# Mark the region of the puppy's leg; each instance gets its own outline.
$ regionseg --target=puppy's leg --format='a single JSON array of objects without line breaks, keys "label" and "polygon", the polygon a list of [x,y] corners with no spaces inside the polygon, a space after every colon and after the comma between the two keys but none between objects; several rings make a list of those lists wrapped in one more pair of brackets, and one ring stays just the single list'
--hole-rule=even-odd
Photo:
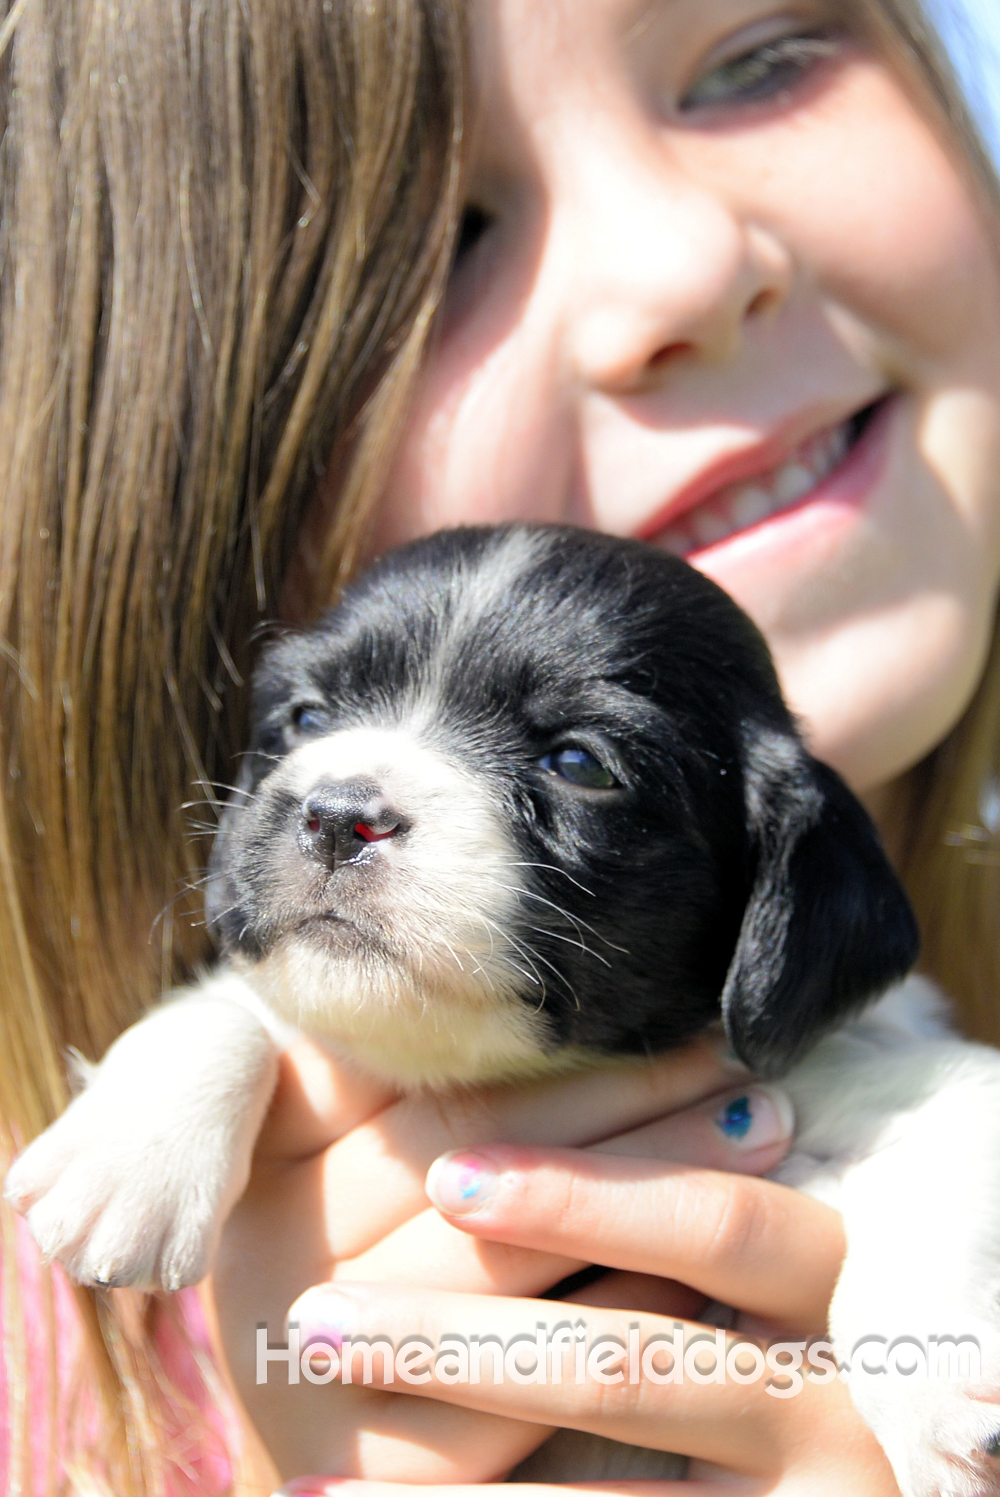
[{"label": "puppy's leg", "polygon": [[1000,1055],[947,1034],[905,1031],[896,1012],[881,1028],[878,1011],[825,1042],[787,1079],[800,1119],[796,1152],[775,1175],[827,1199],[844,1214],[848,1251],[831,1310],[831,1333],[840,1363],[849,1365],[848,1381],[854,1401],[884,1446],[905,1497],[978,1497],[1000,1489],[1000,1332]]},{"label": "puppy's leg", "polygon": [[46,1258],[57,1259],[81,1283],[176,1290],[205,1276],[225,1217],[246,1186],[253,1146],[277,1078],[278,1042],[257,1001],[237,975],[225,972],[173,997],[123,1034],[96,1067],[88,1068],[86,1086],[57,1121],[24,1150],[7,1173],[5,1199],[23,1213]]}]

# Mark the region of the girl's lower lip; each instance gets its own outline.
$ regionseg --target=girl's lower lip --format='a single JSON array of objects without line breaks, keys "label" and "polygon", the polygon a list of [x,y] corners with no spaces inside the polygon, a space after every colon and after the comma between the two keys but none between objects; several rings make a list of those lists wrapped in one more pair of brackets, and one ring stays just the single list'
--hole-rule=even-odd
[{"label": "girl's lower lip", "polygon": [[[744,549],[778,539],[779,532],[788,531],[819,520],[821,510],[832,520],[834,511],[840,511],[843,518],[863,507],[882,473],[888,444],[888,436],[893,414],[898,409],[899,397],[891,396],[884,399],[873,412],[865,427],[840,464],[813,488],[793,503],[766,516],[758,522],[733,532],[717,542],[697,547],[684,557],[694,565],[726,559]],[[655,545],[656,535],[649,537]]]}]

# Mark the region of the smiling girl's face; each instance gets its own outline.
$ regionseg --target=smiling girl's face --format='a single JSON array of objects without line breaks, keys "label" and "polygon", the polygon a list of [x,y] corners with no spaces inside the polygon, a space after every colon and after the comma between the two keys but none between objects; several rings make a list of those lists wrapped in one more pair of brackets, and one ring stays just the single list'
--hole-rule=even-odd
[{"label": "smiling girl's face", "polygon": [[440,328],[390,482],[377,537],[379,549],[444,525],[520,518],[581,523],[679,551],[736,597],[763,629],[815,750],[863,790],[882,784],[923,755],[955,722],[978,679],[992,626],[1000,561],[1000,278],[985,219],[952,156],[892,70],[845,22],[841,6],[768,0],[543,0],[474,0],[472,17],[477,106],[465,229]]}]

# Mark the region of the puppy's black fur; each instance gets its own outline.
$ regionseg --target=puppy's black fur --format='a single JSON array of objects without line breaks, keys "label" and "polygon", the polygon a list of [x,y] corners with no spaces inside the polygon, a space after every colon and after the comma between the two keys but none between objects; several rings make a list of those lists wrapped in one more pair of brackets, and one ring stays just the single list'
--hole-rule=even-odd
[{"label": "puppy's black fur", "polygon": [[[824,1031],[905,974],[918,952],[914,917],[867,815],[836,774],[807,754],[784,702],[763,637],[726,594],[685,562],[643,544],[566,527],[499,527],[445,531],[384,557],[312,632],[284,638],[266,653],[255,680],[253,742],[242,786],[253,794],[249,813],[227,817],[217,844],[210,913],[223,948],[258,960],[280,936],[279,901],[268,872],[267,846],[302,808],[266,791],[274,765],[310,735],[393,718],[432,679],[439,707],[435,733],[443,748],[484,781],[524,862],[526,886],[514,933],[545,965],[544,1006],[551,1046],[580,1045],[604,1052],[649,1052],[673,1045],[722,1015],[736,1053],[760,1075],[781,1071]],[[529,560],[511,574],[501,602],[471,607],[494,558],[519,530],[532,539]],[[581,746],[612,773],[616,785],[606,790],[571,784],[544,765],[566,743]],[[538,986],[525,983],[524,1003],[539,1006]]]}]

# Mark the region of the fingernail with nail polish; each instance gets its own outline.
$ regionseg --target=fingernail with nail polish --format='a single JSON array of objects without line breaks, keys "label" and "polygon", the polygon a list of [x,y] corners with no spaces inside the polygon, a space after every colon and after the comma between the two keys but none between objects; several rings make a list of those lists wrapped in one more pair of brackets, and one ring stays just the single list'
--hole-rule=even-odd
[{"label": "fingernail with nail polish", "polygon": [[346,1296],[332,1288],[311,1288],[303,1293],[290,1309],[287,1317],[289,1326],[298,1324],[300,1335],[300,1345],[302,1349],[315,1344],[333,1346],[339,1353],[345,1340],[351,1336],[356,1319],[356,1308]]},{"label": "fingernail with nail polish", "polygon": [[469,1151],[458,1151],[440,1157],[433,1163],[428,1173],[425,1188],[430,1201],[447,1216],[470,1215],[482,1209],[489,1199],[498,1174],[495,1164],[485,1155]]},{"label": "fingernail with nail polish", "polygon": [[794,1112],[790,1099],[782,1090],[769,1087],[754,1087],[725,1104],[716,1118],[716,1124],[729,1141],[741,1150],[754,1150],[782,1141],[790,1136],[794,1128]]}]

